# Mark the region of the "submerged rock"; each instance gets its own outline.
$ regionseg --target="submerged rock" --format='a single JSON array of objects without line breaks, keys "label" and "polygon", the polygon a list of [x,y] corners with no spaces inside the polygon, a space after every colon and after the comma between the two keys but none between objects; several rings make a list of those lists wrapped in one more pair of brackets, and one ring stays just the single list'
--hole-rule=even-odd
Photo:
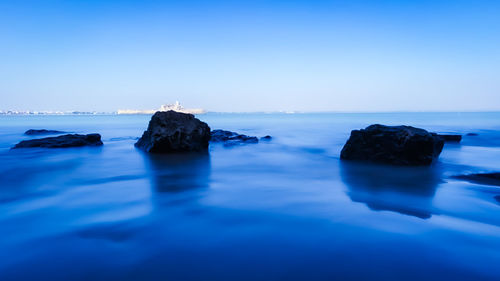
[{"label": "submerged rock", "polygon": [[457,134],[438,134],[438,136],[442,138],[445,142],[460,142],[462,140],[462,136]]},{"label": "submerged rock", "polygon": [[22,141],[14,146],[13,149],[24,148],[42,147],[45,148],[65,148],[70,147],[93,146],[99,146],[103,145],[100,134],[89,134],[85,135],[75,134],[69,134],[55,137],[50,137],[38,139],[28,140]]},{"label": "submerged rock", "polygon": [[265,136],[260,138],[260,139],[264,141],[268,141],[272,140],[272,137],[268,135]]},{"label": "submerged rock", "polygon": [[249,136],[230,131],[222,130],[213,130],[211,133],[211,139],[209,139],[213,142],[220,142],[224,143],[224,145],[228,146],[241,144],[252,143],[258,143],[258,138],[253,136]]},{"label": "submerged rock", "polygon": [[466,136],[477,136],[480,134],[474,133],[467,133]]},{"label": "submerged rock", "polygon": [[458,175],[453,177],[453,178],[460,179],[475,183],[487,185],[491,185],[500,186],[500,172],[497,172],[493,173],[479,173],[463,175]]},{"label": "submerged rock", "polygon": [[66,132],[55,130],[37,129],[29,129],[23,134],[28,135],[40,135],[57,134],[61,134],[66,133]]},{"label": "submerged rock", "polygon": [[196,118],[191,114],[177,112],[172,110],[164,112],[157,112],[152,116],[147,129],[139,140],[135,144],[135,146],[147,152],[156,153],[169,153],[180,152],[203,151],[208,149],[210,137],[210,129],[208,125]]},{"label": "submerged rock", "polygon": [[397,165],[430,165],[440,154],[444,145],[444,140],[435,134],[430,133],[423,129],[416,128],[409,126],[387,126],[376,124],[360,130],[353,130],[350,137],[342,149],[340,158],[344,160],[358,160],[376,162]]}]

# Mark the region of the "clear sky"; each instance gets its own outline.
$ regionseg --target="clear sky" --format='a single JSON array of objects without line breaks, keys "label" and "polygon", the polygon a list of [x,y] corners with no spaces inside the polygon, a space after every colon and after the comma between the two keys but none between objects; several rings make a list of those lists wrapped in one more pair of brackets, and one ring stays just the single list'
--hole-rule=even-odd
[{"label": "clear sky", "polygon": [[500,1],[421,0],[409,1],[298,1],[104,1],[10,1],[0,0],[0,110],[87,110],[110,111],[127,108],[150,109],[178,100],[186,107],[199,107],[214,111],[272,111],[283,110],[316,111],[465,111],[500,110]]}]

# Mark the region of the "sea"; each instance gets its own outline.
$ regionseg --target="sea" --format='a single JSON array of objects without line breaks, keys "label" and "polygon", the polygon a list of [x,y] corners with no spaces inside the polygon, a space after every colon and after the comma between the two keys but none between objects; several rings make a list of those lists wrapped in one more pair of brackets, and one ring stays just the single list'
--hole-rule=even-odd
[{"label": "sea", "polygon": [[[250,280],[500,280],[500,187],[471,183],[453,177],[464,174],[500,171],[500,113],[449,113],[332,113],[296,114],[274,113],[210,113],[196,116],[214,129],[225,129],[252,136],[272,136],[272,140],[251,144],[231,146],[211,144],[208,153],[190,154],[149,155],[135,148],[134,144],[147,127],[150,115],[0,116],[0,280]],[[440,133],[463,134],[461,143],[446,143],[438,161],[429,167],[400,167],[341,161],[339,155],[351,131],[376,123],[388,125],[409,125]],[[100,133],[104,146],[58,149],[33,148],[10,150],[19,141],[32,138],[23,134],[27,129],[52,129],[75,133]]]}]

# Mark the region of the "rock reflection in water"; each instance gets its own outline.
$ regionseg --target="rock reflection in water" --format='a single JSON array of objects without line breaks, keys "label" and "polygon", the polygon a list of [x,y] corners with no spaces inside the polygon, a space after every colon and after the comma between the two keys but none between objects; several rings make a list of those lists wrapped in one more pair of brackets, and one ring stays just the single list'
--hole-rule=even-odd
[{"label": "rock reflection in water", "polygon": [[430,218],[432,214],[432,199],[435,194],[437,186],[442,182],[440,175],[441,174],[439,165],[435,165],[430,167],[403,167],[348,161],[350,162],[342,162],[340,166],[342,179],[348,188],[347,194],[353,202],[358,202],[365,203],[371,210],[382,211],[391,211],[426,219]]},{"label": "rock reflection in water", "polygon": [[210,158],[208,153],[186,153],[184,154],[145,154],[144,156],[146,161],[147,169],[149,172],[152,186],[156,192],[178,192],[196,189],[205,188],[209,187],[210,167]]}]

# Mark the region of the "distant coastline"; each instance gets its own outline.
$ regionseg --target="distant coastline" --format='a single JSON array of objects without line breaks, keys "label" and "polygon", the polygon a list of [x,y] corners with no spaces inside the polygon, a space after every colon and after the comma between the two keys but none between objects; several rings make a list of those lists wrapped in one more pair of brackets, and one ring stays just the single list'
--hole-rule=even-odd
[{"label": "distant coastline", "polygon": [[143,115],[151,115],[158,111],[167,111],[171,110],[184,113],[197,114],[204,114],[208,112],[203,109],[194,108],[192,109],[188,108],[184,108],[177,100],[174,104],[169,104],[161,105],[159,109],[146,110],[128,109],[120,109],[116,111],[110,112],[88,111],[33,111],[25,110],[27,111],[10,110],[4,111],[0,109],[0,115]]},{"label": "distant coastline", "polygon": [[415,114],[422,113],[427,114],[431,113],[436,114],[448,114],[452,113],[457,114],[471,114],[475,113],[490,114],[500,113],[500,110],[470,111],[284,111],[280,110],[276,111],[245,111],[241,112],[229,111],[208,111],[201,109],[182,109],[184,110],[164,109],[155,110],[140,110],[128,109],[113,111],[42,111],[20,110],[0,110],[0,116],[9,115],[9,116],[46,115],[54,116],[55,115],[151,115],[158,111],[163,111],[172,110],[185,113],[189,113],[197,115],[200,114],[281,114],[285,115],[304,114],[381,114],[385,115],[390,114]]},{"label": "distant coastline", "polygon": [[6,111],[0,110],[0,115],[109,115],[116,114],[116,112],[108,112],[88,111],[28,111],[8,110]]},{"label": "distant coastline", "polygon": [[195,114],[203,114],[207,112],[203,109],[199,109],[195,108],[193,109],[185,108],[177,101],[173,104],[168,104],[162,105],[159,109],[155,110],[145,110],[125,109],[121,109],[116,112],[116,114],[149,114],[153,114],[158,111],[167,111],[172,110],[177,112]]}]

